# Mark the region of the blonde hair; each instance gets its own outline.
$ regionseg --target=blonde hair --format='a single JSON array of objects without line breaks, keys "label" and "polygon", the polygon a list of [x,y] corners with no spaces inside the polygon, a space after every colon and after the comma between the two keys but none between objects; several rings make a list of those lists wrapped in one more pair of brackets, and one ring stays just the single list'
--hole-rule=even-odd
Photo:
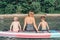
[{"label": "blonde hair", "polygon": [[34,15],[34,12],[30,11],[29,10],[28,17],[30,15]]},{"label": "blonde hair", "polygon": [[13,19],[17,18],[18,21],[18,17],[16,16],[14,16]]}]

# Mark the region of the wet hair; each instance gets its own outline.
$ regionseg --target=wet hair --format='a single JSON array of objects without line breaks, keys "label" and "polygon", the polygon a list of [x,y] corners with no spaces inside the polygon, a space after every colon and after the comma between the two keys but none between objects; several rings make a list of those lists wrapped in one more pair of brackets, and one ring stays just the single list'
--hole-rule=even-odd
[{"label": "wet hair", "polygon": [[41,16],[41,20],[43,18],[45,18],[45,16]]},{"label": "wet hair", "polygon": [[31,10],[30,10],[29,12],[35,12]]},{"label": "wet hair", "polygon": [[33,11],[28,11],[33,13],[28,13],[28,15],[29,17],[29,14],[34,15]]},{"label": "wet hair", "polygon": [[45,20],[46,17],[45,16],[41,16],[41,19]]}]

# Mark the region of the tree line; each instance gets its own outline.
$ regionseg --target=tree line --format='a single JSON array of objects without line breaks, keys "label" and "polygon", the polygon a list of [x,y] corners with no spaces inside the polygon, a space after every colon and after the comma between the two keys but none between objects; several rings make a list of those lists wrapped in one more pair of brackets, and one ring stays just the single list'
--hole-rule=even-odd
[{"label": "tree line", "polygon": [[59,10],[60,12],[60,0],[0,0],[0,14],[7,14],[20,13],[24,13],[24,14],[29,12],[27,11],[31,11],[30,10],[35,12],[36,13],[41,13],[39,12],[48,13],[53,13],[57,12],[58,13],[59,12],[60,14]]}]

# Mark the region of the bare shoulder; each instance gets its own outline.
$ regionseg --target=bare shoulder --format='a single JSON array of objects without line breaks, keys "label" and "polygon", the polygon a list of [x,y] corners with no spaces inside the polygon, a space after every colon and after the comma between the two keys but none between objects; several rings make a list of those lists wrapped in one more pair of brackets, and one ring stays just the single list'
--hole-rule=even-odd
[{"label": "bare shoulder", "polygon": [[41,24],[42,24],[42,22],[38,23]]},{"label": "bare shoulder", "polygon": [[24,17],[27,18],[28,18],[28,16]]},{"label": "bare shoulder", "polygon": [[36,19],[34,17],[31,18]]},{"label": "bare shoulder", "polygon": [[15,22],[10,23],[13,25],[14,23]]},{"label": "bare shoulder", "polygon": [[12,25],[14,22],[13,20]]},{"label": "bare shoulder", "polygon": [[18,20],[17,23],[20,23]]},{"label": "bare shoulder", "polygon": [[36,18],[32,17],[33,20],[36,20],[34,19]]},{"label": "bare shoulder", "polygon": [[27,15],[24,19],[26,20],[28,17]]},{"label": "bare shoulder", "polygon": [[48,24],[48,22],[45,23]]}]

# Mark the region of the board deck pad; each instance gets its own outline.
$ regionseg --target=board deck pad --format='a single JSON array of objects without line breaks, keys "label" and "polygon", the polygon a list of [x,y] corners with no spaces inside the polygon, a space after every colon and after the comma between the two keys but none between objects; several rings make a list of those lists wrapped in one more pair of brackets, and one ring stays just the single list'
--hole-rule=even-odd
[{"label": "board deck pad", "polygon": [[50,32],[48,33],[42,33],[30,32],[14,32],[4,31],[0,31],[0,37],[10,37],[23,38],[60,38],[60,32],[55,30],[50,30]]}]

